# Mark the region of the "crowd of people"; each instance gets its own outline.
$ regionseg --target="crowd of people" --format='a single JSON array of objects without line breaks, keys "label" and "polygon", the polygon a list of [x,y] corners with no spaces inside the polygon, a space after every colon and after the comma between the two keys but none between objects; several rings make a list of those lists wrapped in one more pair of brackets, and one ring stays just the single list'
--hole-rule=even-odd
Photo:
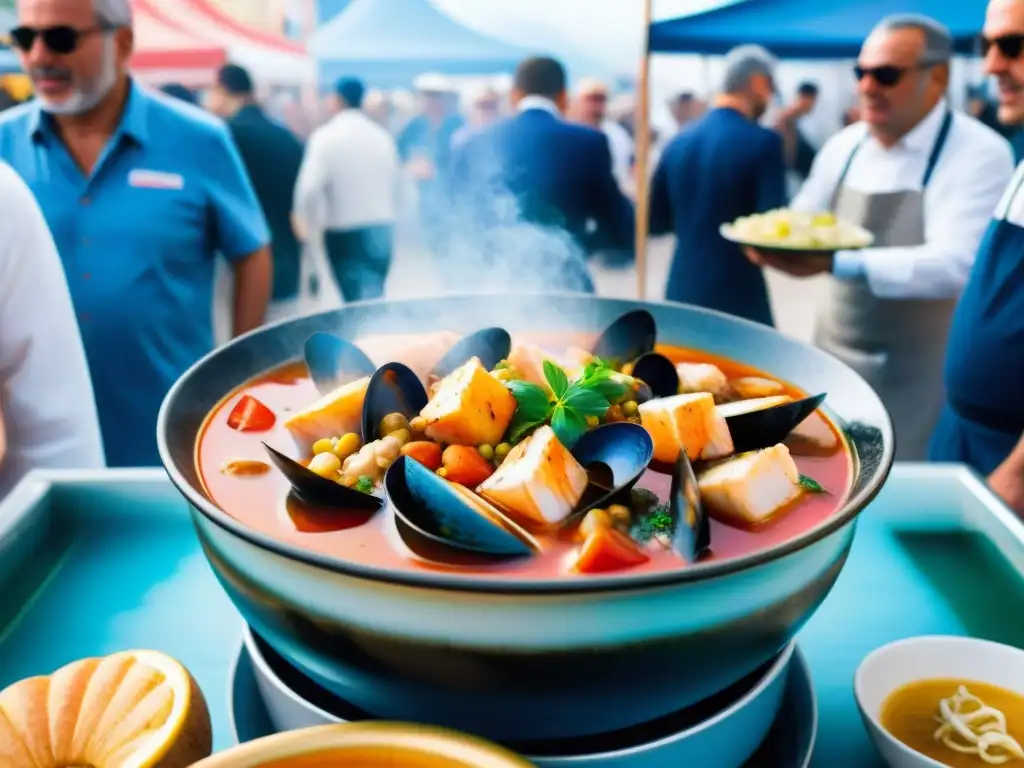
[{"label": "crowd of people", "polygon": [[[948,30],[925,16],[895,16],[879,21],[856,61],[858,105],[847,126],[816,150],[800,127],[819,95],[813,82],[801,85],[791,103],[765,117],[777,99],[776,60],[764,49],[745,45],[729,53],[716,94],[707,104],[687,93],[671,101],[679,132],[654,137],[654,160],[646,177],[637,169],[632,109],[613,115],[613,96],[602,82],[587,80],[571,88],[562,64],[545,56],[522,61],[508,96],[484,87],[472,96],[466,118],[453,109],[449,85],[429,76],[417,83],[422,110],[397,128],[389,104],[354,77],[336,83],[334,115],[301,139],[268,115],[246,70],[228,64],[202,102],[180,86],[153,92],[131,78],[132,17],[130,0],[18,0],[19,25],[10,35],[35,89],[35,99],[0,113],[0,402],[7,443],[0,465],[0,496],[33,466],[158,466],[154,427],[164,394],[185,369],[215,346],[211,315],[217,260],[228,263],[233,277],[232,330],[236,335],[302,311],[304,242],[319,242],[345,301],[382,297],[395,249],[397,187],[404,178],[415,182],[421,236],[447,288],[455,290],[551,290],[593,292],[592,262],[626,267],[635,261],[635,195],[648,184],[651,233],[674,235],[676,246],[664,297],[773,324],[764,275],[770,268],[798,277],[830,274],[830,294],[818,323],[816,343],[859,371],[878,391],[895,420],[900,460],[962,460],[985,474],[1007,501],[1024,513],[1024,411],[1013,394],[1024,368],[1024,204],[1008,128],[1024,124],[1024,0],[990,0],[984,22],[985,69],[999,84],[998,108],[956,113],[947,99],[953,43]],[[867,250],[785,258],[727,243],[718,227],[743,215],[785,206],[827,212],[872,231],[876,243]]]}]

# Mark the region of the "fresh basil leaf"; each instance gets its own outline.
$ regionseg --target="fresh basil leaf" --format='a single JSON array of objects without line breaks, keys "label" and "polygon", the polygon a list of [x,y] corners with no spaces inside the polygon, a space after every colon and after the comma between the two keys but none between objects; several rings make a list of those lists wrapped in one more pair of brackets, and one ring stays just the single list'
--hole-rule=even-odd
[{"label": "fresh basil leaf", "polygon": [[819,483],[809,476],[804,475],[800,475],[798,479],[798,484],[805,490],[811,493],[820,494],[826,494],[828,493]]},{"label": "fresh basil leaf", "polygon": [[570,410],[582,416],[584,421],[589,416],[600,417],[606,414],[610,406],[607,398],[603,396],[600,392],[577,385],[572,385],[561,402],[566,410]]},{"label": "fresh basil leaf", "polygon": [[543,360],[543,369],[545,377],[553,392],[556,399],[560,400],[564,397],[569,385],[567,375],[563,369],[549,360]]},{"label": "fresh basil leaf", "polygon": [[516,444],[520,442],[530,433],[537,428],[544,424],[544,420],[526,421],[519,423],[514,421],[509,433],[508,437],[509,443]]},{"label": "fresh basil leaf", "polygon": [[552,406],[548,393],[540,386],[529,382],[521,381],[507,381],[506,386],[516,399],[518,405],[515,416],[517,422],[526,422],[543,421],[549,417]]},{"label": "fresh basil leaf", "polygon": [[575,410],[557,406],[551,420],[551,426],[561,444],[569,450],[573,449],[581,437],[586,433],[588,428],[585,417]]}]

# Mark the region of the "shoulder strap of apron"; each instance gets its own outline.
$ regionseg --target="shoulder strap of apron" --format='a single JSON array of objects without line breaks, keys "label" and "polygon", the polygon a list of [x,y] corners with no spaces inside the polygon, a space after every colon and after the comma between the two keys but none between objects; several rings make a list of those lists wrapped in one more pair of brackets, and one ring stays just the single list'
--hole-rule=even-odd
[{"label": "shoulder strap of apron", "polygon": [[[922,187],[927,186],[933,174],[943,150],[948,140],[953,121],[953,114],[951,110],[947,110],[944,119],[927,164],[922,183]],[[841,188],[848,174],[857,155],[867,138],[866,135],[855,145],[844,166],[836,185],[836,193]]]}]

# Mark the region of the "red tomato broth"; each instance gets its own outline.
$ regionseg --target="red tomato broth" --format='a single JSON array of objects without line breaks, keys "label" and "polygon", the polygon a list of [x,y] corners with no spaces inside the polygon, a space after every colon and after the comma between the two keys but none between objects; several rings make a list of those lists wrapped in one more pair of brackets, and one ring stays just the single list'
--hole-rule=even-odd
[{"label": "red tomato broth", "polygon": [[[208,496],[224,511],[256,530],[305,549],[357,563],[386,569],[443,571],[499,578],[541,579],[571,576],[581,542],[562,536],[542,535],[543,551],[533,558],[482,564],[474,558],[439,562],[424,559],[409,550],[398,538],[386,506],[365,522],[357,511],[353,520],[330,519],[338,515],[308,508],[289,497],[290,483],[277,471],[254,477],[231,477],[220,470],[231,459],[266,459],[262,441],[287,455],[295,456],[295,444],[282,422],[320,396],[300,364],[290,364],[267,374],[240,388],[214,408],[204,427],[197,445],[196,460]],[[736,558],[774,547],[815,528],[840,509],[852,482],[852,463],[845,438],[841,450],[827,457],[793,456],[800,471],[818,482],[828,494],[805,493],[798,501],[760,526],[744,529],[711,520],[711,560]],[[245,394],[256,398],[278,416],[271,430],[255,433],[238,432],[229,426],[227,416]],[[753,376],[778,380],[758,369],[719,356],[694,350],[663,346],[658,350],[675,362],[702,362],[716,364],[730,379]],[[620,572],[624,576],[684,568],[687,564],[675,553],[654,545],[645,548],[649,561]],[[650,470],[638,483],[666,500],[670,485],[670,476]],[[802,398],[806,393],[780,380],[789,395]],[[562,344],[544,343],[550,349],[565,348],[565,336],[560,337]]]}]

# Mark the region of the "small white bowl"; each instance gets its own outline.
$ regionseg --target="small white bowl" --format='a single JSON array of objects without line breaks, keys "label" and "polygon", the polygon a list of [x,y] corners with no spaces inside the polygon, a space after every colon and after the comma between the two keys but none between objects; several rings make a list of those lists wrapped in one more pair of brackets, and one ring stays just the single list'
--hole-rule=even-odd
[{"label": "small white bowl", "polygon": [[883,728],[880,721],[883,703],[892,692],[912,682],[929,679],[959,679],[991,684],[1024,695],[1024,651],[994,642],[954,636],[922,636],[898,641],[879,648],[867,656],[857,670],[854,683],[854,693],[865,726],[876,747],[891,768],[944,768],[942,764],[911,749],[896,739]]}]

